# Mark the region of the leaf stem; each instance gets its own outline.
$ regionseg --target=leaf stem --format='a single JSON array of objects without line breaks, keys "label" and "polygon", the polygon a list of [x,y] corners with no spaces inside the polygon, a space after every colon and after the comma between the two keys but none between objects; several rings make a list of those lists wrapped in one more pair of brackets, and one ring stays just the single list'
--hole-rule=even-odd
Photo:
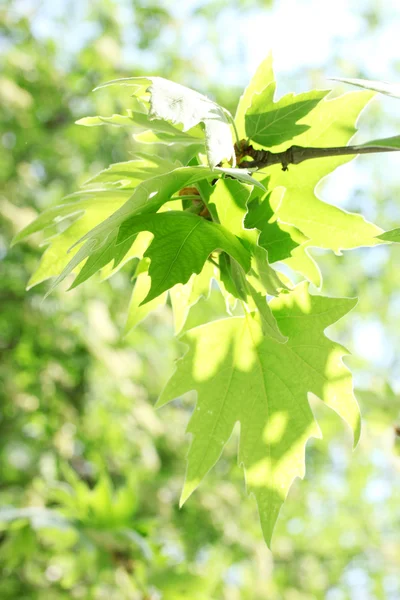
[{"label": "leaf stem", "polygon": [[239,147],[240,141],[238,133],[233,116],[231,114],[228,110],[224,109],[224,111],[228,118],[231,123],[232,127],[233,127],[234,133],[236,139],[236,143]]},{"label": "leaf stem", "polygon": [[395,148],[380,146],[369,146],[355,145],[339,147],[328,147],[324,148],[312,147],[305,147],[294,145],[284,151],[275,153],[268,150],[257,150],[243,141],[238,146],[239,151],[241,156],[248,156],[252,158],[252,161],[241,161],[238,165],[239,168],[253,168],[262,169],[277,164],[281,164],[284,171],[288,169],[288,164],[299,164],[304,161],[312,159],[346,155],[369,154],[374,153],[400,151],[400,148]]},{"label": "leaf stem", "polygon": [[200,203],[201,199],[200,195],[188,194],[189,195],[171,196],[170,199],[171,201],[176,200],[198,200]]}]

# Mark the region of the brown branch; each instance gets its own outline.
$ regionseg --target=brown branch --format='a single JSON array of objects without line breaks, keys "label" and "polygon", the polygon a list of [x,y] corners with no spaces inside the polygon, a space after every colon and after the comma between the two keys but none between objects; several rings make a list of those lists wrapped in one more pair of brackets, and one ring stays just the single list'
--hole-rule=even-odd
[{"label": "brown branch", "polygon": [[[274,153],[268,150],[256,150],[243,139],[237,150],[238,168],[253,168],[262,169],[277,164],[281,164],[284,171],[288,169],[288,164],[298,164],[304,161],[312,159],[336,156],[349,155],[366,154],[384,152],[400,151],[400,148],[394,148],[378,146],[361,146],[355,145],[351,146],[319,148],[313,147],[304,147],[294,145],[282,152]],[[246,157],[252,157],[251,161],[241,159]]]}]

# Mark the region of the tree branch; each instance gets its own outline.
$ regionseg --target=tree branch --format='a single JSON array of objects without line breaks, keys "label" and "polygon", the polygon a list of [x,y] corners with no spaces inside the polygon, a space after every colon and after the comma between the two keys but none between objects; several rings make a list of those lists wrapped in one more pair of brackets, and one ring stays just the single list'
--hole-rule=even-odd
[{"label": "tree branch", "polygon": [[[237,151],[238,168],[253,168],[262,169],[277,164],[281,164],[284,171],[288,169],[288,164],[298,164],[304,161],[312,159],[336,156],[377,153],[384,152],[400,151],[400,148],[394,148],[379,146],[361,146],[355,145],[351,146],[318,148],[314,147],[304,147],[294,145],[282,152],[274,153],[267,150],[256,150],[244,140],[236,147]],[[252,157],[251,161],[241,159],[246,157]]]}]

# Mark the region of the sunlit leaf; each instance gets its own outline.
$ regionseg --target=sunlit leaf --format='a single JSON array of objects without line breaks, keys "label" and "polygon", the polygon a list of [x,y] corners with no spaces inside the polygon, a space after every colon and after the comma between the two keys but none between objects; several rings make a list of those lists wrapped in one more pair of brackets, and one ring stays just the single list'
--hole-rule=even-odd
[{"label": "sunlit leaf", "polygon": [[232,136],[229,120],[226,111],[216,103],[205,96],[191,89],[160,77],[150,77],[127,78],[113,81],[100,86],[116,85],[132,86],[136,95],[143,99],[148,91],[150,104],[149,119],[163,119],[173,124],[183,124],[183,131],[188,131],[200,123],[204,123],[205,137],[205,142],[209,164],[213,168],[223,160],[235,160]]},{"label": "sunlit leaf", "polygon": [[339,319],[355,306],[356,301],[351,299],[335,299],[311,296],[303,283],[290,293],[272,301],[272,309],[282,331],[289,339],[285,345],[263,335],[260,320],[256,315],[223,319],[191,330],[181,339],[190,348],[177,365],[177,369],[159,398],[157,406],[161,406],[191,390],[196,390],[198,395],[197,404],[188,428],[193,437],[189,453],[186,479],[180,503],[184,503],[219,458],[236,422],[240,422],[239,462],[244,466],[248,491],[254,493],[257,499],[264,536],[269,545],[279,510],[295,477],[303,477],[305,472],[305,445],[310,437],[319,435],[319,430],[309,405],[307,395],[311,391],[342,416],[352,429],[356,443],[360,432],[360,419],[358,407],[353,394],[351,375],[341,360],[346,350],[323,335],[325,328]]},{"label": "sunlit leaf", "polygon": [[180,211],[172,211],[165,213],[140,215],[129,219],[122,224],[118,237],[117,243],[122,245],[141,231],[149,231],[155,236],[144,256],[151,260],[149,271],[152,283],[151,288],[144,302],[151,300],[178,283],[186,283],[193,273],[200,273],[207,258],[213,251],[220,249],[225,251],[238,261],[246,272],[250,269],[250,254],[235,236],[219,224],[208,221],[192,213]]},{"label": "sunlit leaf", "polygon": [[360,79],[344,78],[338,78],[334,77],[336,78],[331,78],[332,80],[348,84],[381,93],[393,97],[400,98],[400,84],[392,84],[385,82],[381,82],[377,81]]}]

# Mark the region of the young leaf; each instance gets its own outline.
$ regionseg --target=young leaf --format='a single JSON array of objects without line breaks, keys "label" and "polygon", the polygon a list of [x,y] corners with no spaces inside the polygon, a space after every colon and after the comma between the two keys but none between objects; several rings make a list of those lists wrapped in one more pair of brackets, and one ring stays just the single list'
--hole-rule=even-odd
[{"label": "young leaf", "polygon": [[192,213],[180,211],[171,211],[167,213],[146,214],[133,217],[122,224],[118,237],[117,243],[124,243],[141,231],[150,231],[155,237],[144,255],[151,260],[149,271],[152,283],[151,288],[143,303],[151,300],[178,283],[186,283],[193,273],[200,273],[207,258],[212,252],[218,249],[224,250],[234,258],[243,268],[247,272],[250,268],[250,254],[236,237],[221,225],[206,220]]},{"label": "young leaf", "polygon": [[133,160],[113,164],[95,175],[85,182],[85,186],[92,185],[96,185],[109,186],[127,189],[128,188],[133,189],[144,180],[170,171],[178,166],[171,161],[154,155],[150,155],[143,153],[135,153]]},{"label": "young leaf", "polygon": [[259,319],[255,314],[242,317],[228,318],[195,328],[187,332],[181,339],[190,348],[178,362],[176,371],[166,386],[157,403],[158,408],[192,389],[197,391],[197,404],[187,430],[193,435],[189,453],[186,479],[181,498],[181,504],[187,499],[219,458],[236,422],[240,422],[240,438],[239,461],[244,466],[248,491],[256,496],[265,540],[269,545],[279,511],[295,477],[303,477],[305,472],[304,457],[306,441],[311,437],[320,435],[308,402],[307,393],[312,392],[338,413],[350,425],[357,443],[360,431],[359,410],[353,394],[351,375],[341,360],[347,351],[342,346],[328,339],[324,334],[325,328],[339,319],[352,309],[357,301],[353,299],[335,299],[309,295],[306,285],[300,284],[292,292],[272,301],[273,312],[283,333],[289,338],[287,344],[281,344],[268,337],[263,337]]},{"label": "young leaf", "polygon": [[135,89],[134,93],[141,98],[145,97],[147,91],[150,95],[149,101],[150,103],[149,118],[169,121],[173,124],[183,124],[183,131],[188,131],[200,123],[204,123],[205,135],[205,142],[209,164],[212,169],[223,160],[232,160],[235,165],[235,156],[230,125],[226,110],[205,96],[191,89],[160,77],[134,77],[111,81],[99,87],[118,85],[131,86]]},{"label": "young leaf", "polygon": [[[131,196],[122,207],[92,231],[80,241],[91,238],[101,241],[103,237],[121,225],[125,220],[134,215],[155,212],[165,203],[169,201],[172,195],[182,189],[205,179],[212,179],[219,175],[228,174],[241,180],[255,182],[246,171],[239,169],[227,169],[217,168],[213,170],[203,165],[178,167],[169,172],[161,174],[144,181],[136,187]],[[258,186],[264,189],[263,185],[257,182]]]},{"label": "young leaf", "polygon": [[273,101],[276,87],[275,82],[271,82],[261,93],[254,94],[252,103],[245,116],[246,136],[257,143],[268,148],[279,145],[292,139],[309,129],[309,125],[299,122],[315,108],[318,104],[330,91],[324,90],[315,90],[296,95],[289,93],[277,102]]},{"label": "young leaf", "polygon": [[[349,213],[337,207],[323,202],[314,193],[315,188],[322,178],[333,171],[340,165],[352,159],[348,156],[330,157],[305,162],[298,165],[290,165],[289,171],[284,171],[277,165],[267,170],[270,177],[269,186],[271,190],[280,186],[287,188],[283,198],[272,207],[277,218],[298,228],[309,240],[305,245],[330,249],[339,254],[341,250],[364,246],[373,246],[380,242],[375,238],[381,231],[378,227],[368,222],[360,215]],[[292,140],[294,144],[307,147],[312,146],[335,146],[346,145],[356,130],[355,123],[361,111],[372,96],[370,92],[352,92],[331,100],[323,100],[306,118],[304,122],[310,126],[308,130]],[[292,261],[288,258],[287,265]]]},{"label": "young leaf", "polygon": [[272,55],[270,53],[263,62],[259,65],[254,76],[245,90],[239,101],[235,116],[235,125],[240,139],[244,139],[246,136],[245,116],[251,105],[252,104],[253,96],[262,92],[267,87],[275,81],[274,71],[273,73]]},{"label": "young leaf", "polygon": [[79,240],[97,224],[103,221],[124,203],[128,194],[119,194],[117,189],[112,192],[84,194],[76,201],[50,209],[41,214],[36,221],[29,225],[17,236],[15,241],[22,240],[36,231],[40,231],[55,222],[60,223],[57,217],[70,217],[75,220],[66,228],[47,239],[47,247],[41,259],[39,266],[28,282],[28,289],[51,277],[59,275],[74,258],[78,250],[76,245],[72,251],[70,250]]},{"label": "young leaf", "polygon": [[[104,246],[110,244],[114,238],[113,234],[123,222],[133,215],[151,213],[157,211],[170,199],[173,194],[181,189],[204,179],[211,179],[219,175],[229,174],[245,181],[255,181],[248,174],[240,169],[227,169],[217,168],[213,170],[201,165],[192,167],[179,167],[167,173],[163,173],[144,181],[138,185],[128,199],[121,207],[76,241],[72,247],[77,254],[66,255],[65,266],[48,291],[50,293],[83,261],[96,251],[105,251]],[[128,190],[114,190],[113,192],[105,191],[98,192],[108,195],[117,194],[127,194]],[[90,190],[77,193],[81,195],[96,197],[97,191]],[[82,244],[81,248],[76,252],[75,247]],[[257,182],[258,186],[264,189],[262,185]],[[69,256],[74,257],[68,261]]]},{"label": "young leaf", "polygon": [[391,84],[386,82],[382,82],[376,81],[359,79],[339,78],[329,78],[332,80],[348,84],[381,93],[385,95],[391,96],[396,98],[400,98],[400,84]]},{"label": "young leaf", "polygon": [[288,94],[275,103],[274,99],[276,84],[272,66],[272,55],[269,55],[259,68],[240,100],[235,118],[235,122],[239,137],[246,137],[265,147],[273,147],[291,139],[310,128],[306,123],[298,124],[298,122],[317,106],[317,104],[330,92],[326,90],[315,90],[297,95]]},{"label": "young leaf", "polygon": [[164,138],[176,141],[177,138],[187,143],[196,143],[202,145],[204,144],[204,133],[200,125],[195,126],[186,131],[182,131],[179,125],[175,126],[160,118],[150,118],[149,115],[134,111],[128,110],[128,115],[115,114],[109,117],[99,116],[86,117],[78,120],[76,124],[89,127],[107,125],[111,125],[119,127],[133,127],[137,130],[144,132],[151,131],[156,137],[160,136],[160,140]]}]

